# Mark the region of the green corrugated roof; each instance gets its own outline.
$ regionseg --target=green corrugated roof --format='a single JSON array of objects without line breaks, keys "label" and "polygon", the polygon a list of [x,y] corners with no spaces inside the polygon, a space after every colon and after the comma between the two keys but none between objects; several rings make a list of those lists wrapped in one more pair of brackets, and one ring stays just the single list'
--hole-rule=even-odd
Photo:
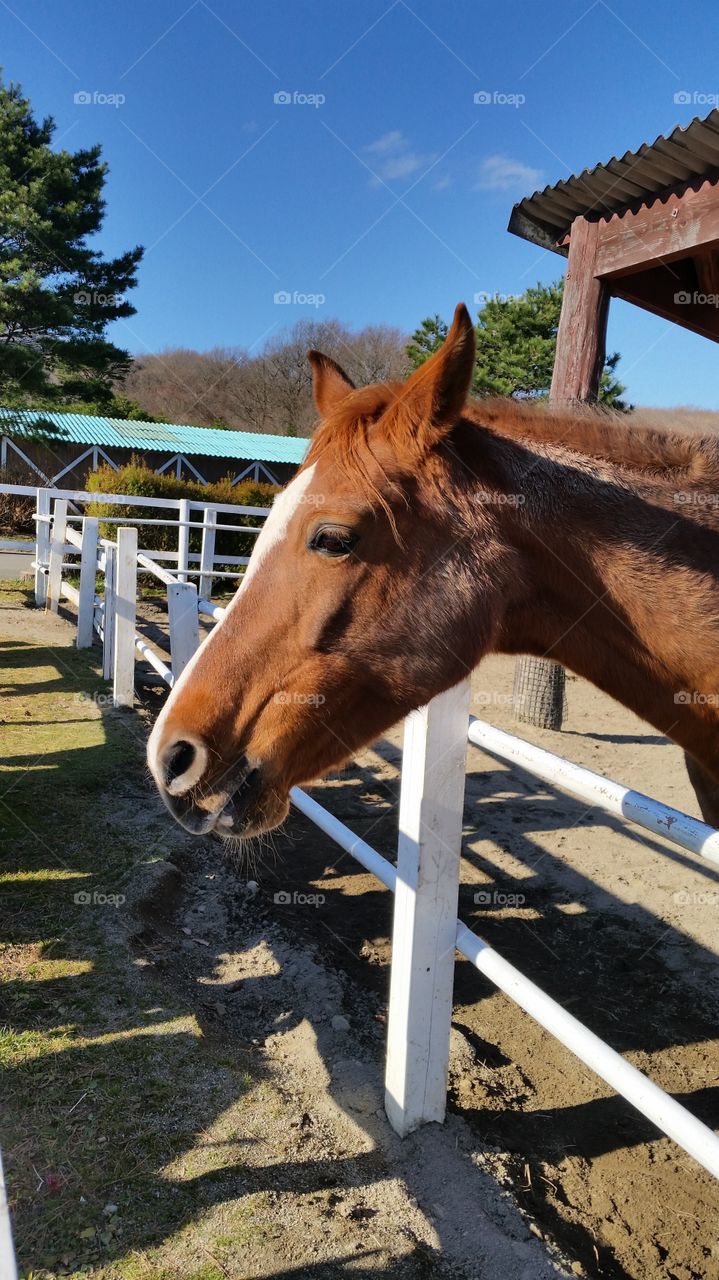
[{"label": "green corrugated roof", "polygon": [[[30,426],[41,420],[49,421],[62,432],[62,439],[70,443],[168,453],[298,465],[302,462],[309,444],[307,439],[268,434],[163,423],[151,423],[68,413],[0,409],[0,419],[19,421],[22,426]],[[11,425],[4,434],[13,436]]]}]

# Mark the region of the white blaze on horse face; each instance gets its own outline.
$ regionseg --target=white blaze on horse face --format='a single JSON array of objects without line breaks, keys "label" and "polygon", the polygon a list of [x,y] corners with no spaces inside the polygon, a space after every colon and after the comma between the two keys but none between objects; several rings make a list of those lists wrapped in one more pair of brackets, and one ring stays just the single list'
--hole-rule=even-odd
[{"label": "white blaze on horse face", "polygon": [[[275,499],[269,515],[256,540],[249,563],[239,588],[226,610],[224,617],[216,623],[209,635],[196,651],[175,684],[156,722],[148,743],[147,756],[150,769],[159,786],[162,777],[158,752],[164,726],[180,689],[186,685],[200,656],[212,641],[241,596],[243,589],[250,578],[255,576],[271,549],[282,541],[286,534],[290,520],[301,504],[314,476],[315,463],[299,474]],[[174,794],[181,794],[200,780],[194,767],[188,773],[176,779],[170,788]],[[191,741],[197,749],[197,742],[190,732],[183,732],[183,739]],[[203,758],[198,751],[195,763],[201,758],[206,762],[206,752]]]},{"label": "white blaze on horse face", "polygon": [[291,481],[285,490],[275,498],[274,503],[254,546],[240,589],[256,574],[270,550],[284,539],[291,518],[305,498],[306,492],[312,482],[317,464],[313,464]]}]

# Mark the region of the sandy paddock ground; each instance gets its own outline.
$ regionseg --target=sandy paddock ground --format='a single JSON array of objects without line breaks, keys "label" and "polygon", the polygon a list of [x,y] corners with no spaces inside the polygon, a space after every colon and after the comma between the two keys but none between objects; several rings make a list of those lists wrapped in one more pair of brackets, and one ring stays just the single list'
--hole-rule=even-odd
[{"label": "sandy paddock ground", "polygon": [[[215,839],[191,840],[168,824],[162,873],[179,867],[180,887],[154,910],[152,885],[139,880],[126,943],[145,967],[189,1001],[203,1025],[265,1075],[282,1107],[255,1102],[243,1115],[246,1172],[268,1188],[273,1239],[245,1250],[246,1276],[443,1275],[474,1280],[542,1280],[556,1274],[639,1280],[719,1278],[719,1191],[713,1180],[460,958],[457,962],[448,1120],[398,1142],[381,1111],[392,895],[297,813],[248,863],[232,862]],[[571,799],[523,772],[469,748],[459,915],[500,952],[710,1125],[718,1127],[716,976],[719,872],[692,855]],[[569,679],[566,727],[560,735],[513,724],[509,702],[513,661],[495,657],[481,664],[473,680],[475,713],[593,769],[699,816],[678,749],[582,680]],[[388,857],[394,856],[401,726],[345,769],[313,790],[319,800]],[[156,824],[160,806],[139,766],[132,821],[142,807]],[[202,1137],[210,1147],[225,1140],[219,1119]]]},{"label": "sandy paddock ground", "polygon": [[[468,752],[459,917],[616,1049],[713,1127],[719,1127],[717,953],[719,930],[719,870],[700,858],[595,809],[470,745]],[[547,1239],[557,1242],[591,1274],[620,1277],[719,1277],[719,1191],[711,1177],[664,1138],[467,963],[457,956],[450,1104],[482,1146],[496,1149],[495,1169]],[[253,874],[267,893],[323,894],[321,907],[271,904],[270,914],[341,969],[386,1007],[392,896],[296,812],[283,832],[273,837]],[[560,734],[515,723],[511,711],[513,658],[488,657],[473,675],[473,710],[480,718],[700,818],[680,749],[590,684],[569,674],[565,724]],[[315,788],[316,797],[385,855],[395,856],[402,726],[397,726],[349,767]]]},{"label": "sandy paddock ground", "polygon": [[[471,746],[468,757],[460,916],[504,955],[645,1072],[714,1127],[719,1123],[716,971],[719,921],[719,870],[659,838],[615,820]],[[494,1145],[514,1192],[544,1230],[597,1275],[678,1278],[719,1276],[718,1191],[714,1181],[652,1127],[463,960],[457,959],[451,1104],[481,1142]],[[570,676],[567,687],[568,713],[561,734],[515,724],[509,706],[514,661],[496,656],[483,662],[472,680],[475,714],[555,752],[700,817],[679,749],[586,682]],[[386,996],[390,895],[296,816],[280,846],[274,874],[284,889],[323,891],[327,902],[314,912],[334,959],[356,973],[358,982]],[[398,728],[339,777],[319,787],[319,799],[381,851],[391,854],[395,839],[400,732]],[[318,932],[310,910],[289,906],[283,910],[307,937]]]}]

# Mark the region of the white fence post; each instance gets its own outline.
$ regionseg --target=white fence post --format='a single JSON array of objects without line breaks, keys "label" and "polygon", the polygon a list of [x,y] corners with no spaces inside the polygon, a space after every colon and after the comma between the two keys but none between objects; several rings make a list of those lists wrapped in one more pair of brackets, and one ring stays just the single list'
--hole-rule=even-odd
[{"label": "white fence post", "polygon": [[49,560],[50,538],[50,526],[47,520],[39,517],[49,517],[51,509],[51,496],[48,489],[38,488],[36,492],[36,515],[38,519],[36,525],[35,572],[35,602],[38,607],[44,607],[47,600],[47,571]]},{"label": "white fence post", "polygon": [[65,549],[68,500],[64,499],[56,499],[54,506],[49,562],[46,607],[56,613],[59,607],[62,578],[62,568]]},{"label": "white fence post", "polygon": [[213,586],[212,572],[214,565],[216,534],[217,512],[213,509],[205,508],[203,512],[203,532],[201,552],[200,573],[198,592],[200,598],[210,600]]},{"label": "white fence post", "polygon": [[116,546],[108,543],[105,547],[105,580],[103,622],[103,679],[109,681],[113,676],[115,627],[114,623],[115,611]]},{"label": "white fence post", "polygon": [[115,576],[115,630],[113,660],[113,706],[118,707],[132,707],[134,697],[135,644],[137,579],[137,529],[133,527],[119,527],[117,533],[117,546]]},{"label": "white fence post", "polygon": [[190,511],[190,503],[188,499],[180,499],[179,505],[178,554],[177,576],[180,582],[188,582],[187,572],[189,565],[189,549],[190,531],[189,527]]},{"label": "white fence post", "polygon": [[173,682],[177,680],[199,645],[198,595],[196,585],[188,583],[169,583],[167,587],[167,596],[170,633],[170,645]]},{"label": "white fence post", "polygon": [[92,646],[93,637],[97,562],[98,532],[98,517],[83,517],[82,529],[81,562],[76,644],[77,648],[88,648]]},{"label": "white fence post", "polygon": [[17,1272],[8,1201],[1,1154],[0,1152],[0,1274],[4,1280],[17,1280]]},{"label": "white fence post", "polygon": [[468,678],[409,716],[405,723],[400,806],[400,827],[394,915],[385,1090],[385,1106],[391,1125],[402,1137],[427,1121],[443,1121],[445,1113],[453,986],[470,683]]}]

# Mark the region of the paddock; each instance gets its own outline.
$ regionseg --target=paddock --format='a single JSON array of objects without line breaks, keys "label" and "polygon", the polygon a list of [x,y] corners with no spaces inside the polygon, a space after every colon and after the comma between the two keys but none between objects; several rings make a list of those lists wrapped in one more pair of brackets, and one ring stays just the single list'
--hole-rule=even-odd
[{"label": "paddock", "polygon": [[[660,878],[666,866],[684,868],[714,884],[719,835],[677,808],[653,801],[639,789],[623,787],[474,717],[461,735],[456,725],[467,722],[468,712],[489,703],[497,720],[510,699],[491,683],[481,690],[459,687],[410,719],[405,743],[400,810],[400,849],[397,869],[354,829],[359,825],[368,837],[366,818],[349,825],[302,791],[293,793],[295,808],[398,896],[395,911],[392,981],[387,1030],[386,1105],[390,1121],[399,1134],[444,1117],[455,949],[492,982],[715,1177],[719,1171],[717,1139],[712,1131],[569,1013],[566,1005],[573,1003],[570,973],[560,999],[554,999],[505,958],[487,941],[456,920],[466,737],[496,762],[518,768],[536,791],[537,779],[574,797],[610,826],[631,821],[641,841],[626,843],[652,858]],[[97,538],[96,524],[78,516],[67,521],[68,505],[78,507],[80,495],[50,495],[53,510],[39,512],[36,584],[39,600],[56,610],[63,598],[78,608],[78,640],[86,644],[91,626],[102,636],[105,673],[112,678],[116,706],[131,705],[137,653],[170,685],[196,648],[199,618],[220,619],[221,607],[212,603],[211,530],[223,512],[189,511],[167,513],[180,532],[175,574],[137,550],[134,528],[121,527],[114,542]],[[138,570],[153,575],[168,593],[170,652],[163,655],[136,631],[136,580]],[[81,572],[79,589],[66,582],[67,557],[81,553],[86,584],[98,569],[106,574],[104,597],[91,600]],[[189,565],[183,529],[199,518],[208,534],[199,565]],[[526,895],[515,887],[503,894],[523,903],[492,899],[492,913],[508,905],[521,918]],[[686,890],[699,908],[710,906],[711,886],[703,903],[700,889]],[[443,763],[440,787],[434,787],[433,752]],[[561,922],[581,929],[581,912]],[[476,889],[475,906],[485,907],[484,889]],[[620,879],[632,875],[631,867],[622,866]],[[537,965],[530,937],[527,955]],[[651,1046],[632,1045],[651,1057]],[[701,963],[712,947],[708,936]],[[623,1029],[619,1047],[628,1045]],[[510,839],[505,854],[513,860]]]}]

